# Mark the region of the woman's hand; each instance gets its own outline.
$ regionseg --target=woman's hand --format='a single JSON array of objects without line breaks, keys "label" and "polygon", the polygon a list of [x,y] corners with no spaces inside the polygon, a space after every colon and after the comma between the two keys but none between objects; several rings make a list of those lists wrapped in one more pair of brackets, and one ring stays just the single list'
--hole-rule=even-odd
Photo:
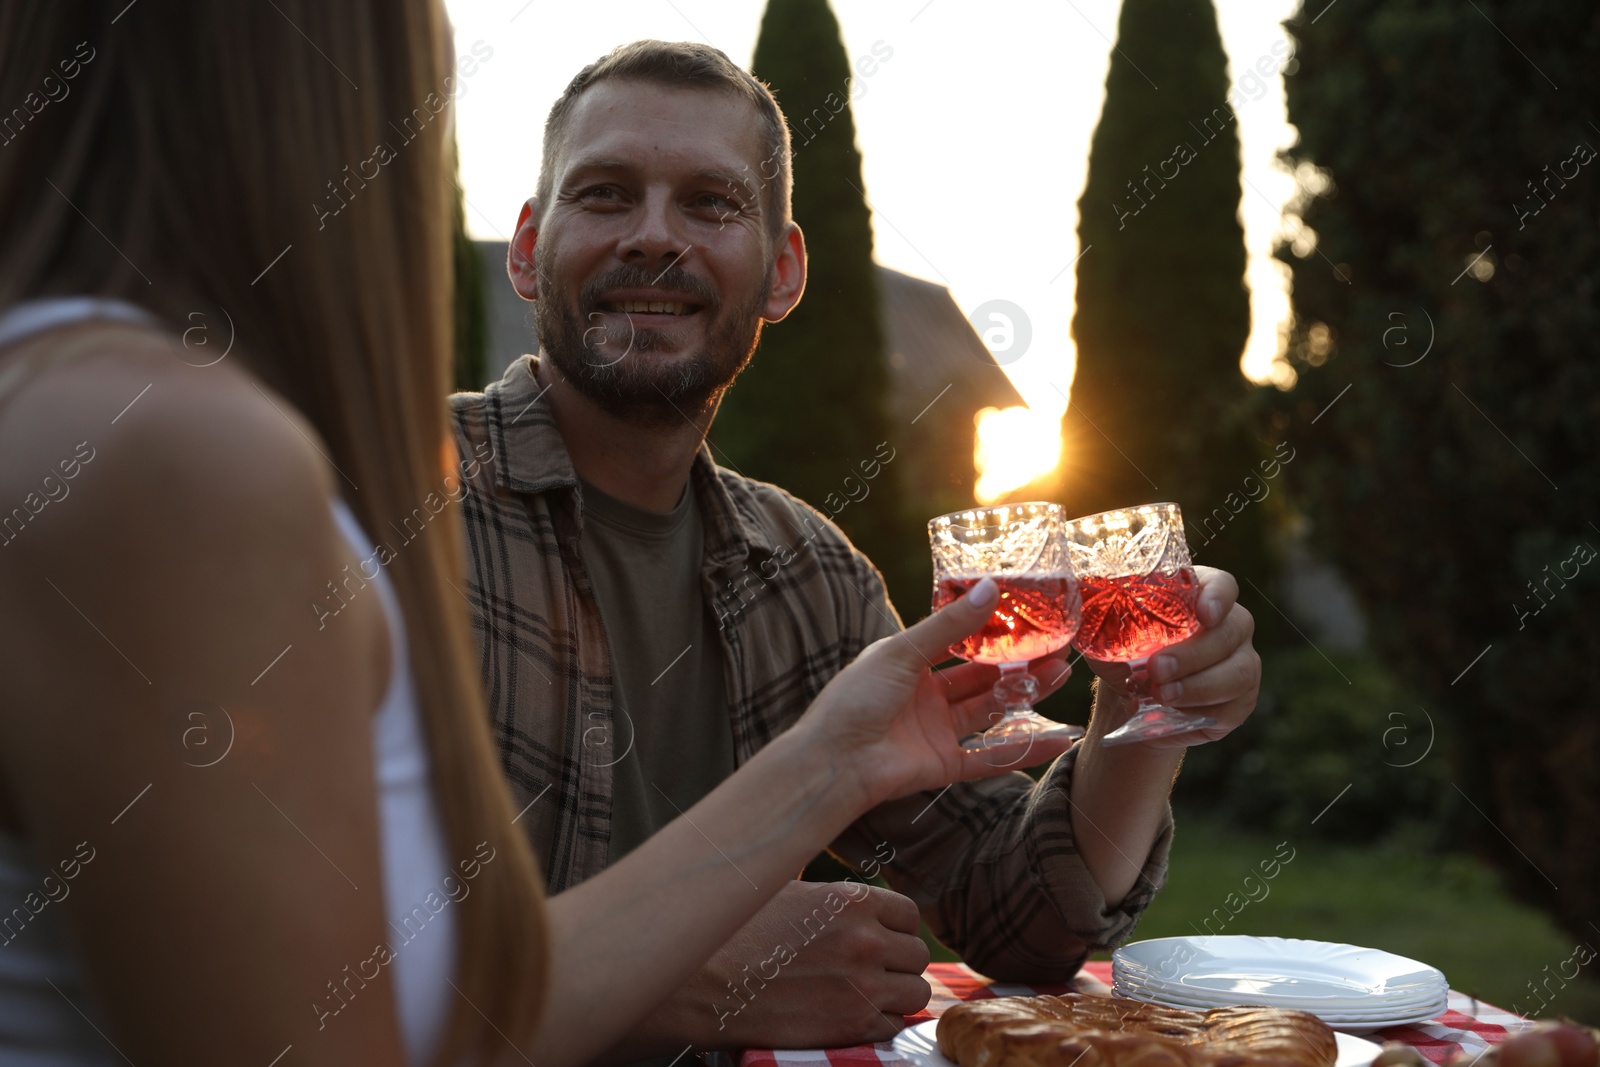
[{"label": "woman's hand", "polygon": [[[1154,747],[1187,747],[1221,739],[1242,723],[1253,712],[1259,692],[1262,663],[1251,642],[1255,622],[1249,611],[1237,603],[1239,588],[1231,573],[1207,567],[1195,567],[1200,585],[1197,610],[1203,629],[1196,634],[1153,655],[1148,665],[1154,699],[1169,707],[1209,715],[1219,720],[1215,726],[1140,743]],[[1137,702],[1128,688],[1128,669],[1124,663],[1087,660],[1102,685],[1124,698],[1118,705],[1130,711]],[[1110,721],[1102,733],[1122,724]]]},{"label": "woman's hand", "polygon": [[[940,672],[930,668],[950,656],[949,646],[983,627],[999,598],[994,581],[985,578],[963,597],[901,633],[874,643],[825,687],[797,725],[836,755],[867,794],[863,810],[894,798],[964,780],[987,777],[1052,760],[1070,748],[1071,740],[1037,741],[1028,746],[965,752],[959,739],[989,727],[1001,713],[991,691],[999,669],[969,662]],[[1047,657],[1031,664],[1041,698],[1056,690],[1071,673],[1064,659]]]}]

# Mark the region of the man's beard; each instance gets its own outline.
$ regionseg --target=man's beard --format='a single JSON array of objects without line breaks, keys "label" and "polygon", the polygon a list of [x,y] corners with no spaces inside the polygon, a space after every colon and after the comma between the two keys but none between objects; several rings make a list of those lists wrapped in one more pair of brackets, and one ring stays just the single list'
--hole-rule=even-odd
[{"label": "man's beard", "polygon": [[[541,352],[579,392],[608,413],[632,423],[667,425],[698,420],[716,407],[721,397],[750,359],[760,335],[763,308],[771,284],[764,285],[747,306],[724,309],[720,298],[706,283],[675,264],[662,273],[622,264],[582,288],[575,309],[555,298],[563,289],[560,276],[547,262],[539,264],[544,294],[535,304],[535,319]],[[598,324],[600,295],[611,290],[632,288],[681,294],[699,305],[710,327],[699,349],[670,357],[671,366],[647,357],[668,345],[666,332],[652,327],[631,328],[623,337],[612,337]],[[603,353],[597,347],[608,340],[621,352]]]}]

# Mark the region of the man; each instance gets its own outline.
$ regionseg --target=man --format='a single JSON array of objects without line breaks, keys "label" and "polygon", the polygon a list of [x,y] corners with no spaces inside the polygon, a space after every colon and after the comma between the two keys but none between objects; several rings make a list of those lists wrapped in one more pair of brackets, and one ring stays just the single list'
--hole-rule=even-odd
[{"label": "man", "polygon": [[[806,277],[803,235],[789,216],[788,130],[769,92],[719,52],[700,45],[642,41],[620,48],[578,74],[549,115],[538,192],[522,209],[507,266],[517,292],[533,302],[542,356],[524,357],[484,393],[453,398],[461,452],[492,459],[463,502],[471,556],[468,577],[491,710],[508,775],[553,893],[592,876],[684,810],[799,716],[822,686],[866,645],[901,628],[876,571],[833,526],[785,492],[717,466],[705,438],[723,392],[752,353],[763,324],[779,322],[800,299]],[[1163,881],[1172,821],[1166,800],[1185,745],[1221,737],[1250,714],[1260,676],[1249,620],[1229,575],[1204,571],[1200,612],[1207,629],[1153,661],[1160,698],[1177,707],[1206,707],[1219,726],[1161,742],[1102,749],[1097,739],[1129,717],[1125,667],[1103,663],[1089,737],[1036,783],[1021,773],[893,802],[866,815],[833,848],[865,880],[881,872],[897,890],[793,883],[710,961],[700,976],[613,1050],[614,1060],[708,1048],[845,1045],[888,1037],[929,998],[919,917],[981,972],[1012,980],[1067,979],[1089,951],[1120,942]],[[1033,665],[1047,693],[1066,675],[1057,657]]]}]

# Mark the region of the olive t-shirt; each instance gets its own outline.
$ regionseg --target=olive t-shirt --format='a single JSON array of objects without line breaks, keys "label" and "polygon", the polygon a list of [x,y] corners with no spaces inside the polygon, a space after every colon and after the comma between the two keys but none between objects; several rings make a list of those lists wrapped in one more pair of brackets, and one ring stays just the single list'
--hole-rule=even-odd
[{"label": "olive t-shirt", "polygon": [[614,749],[606,756],[615,762],[609,862],[614,863],[694,804],[735,770],[733,738],[723,673],[723,658],[714,618],[704,601],[701,584],[704,543],[703,526],[691,483],[672,512],[662,515],[636,508],[582,482],[583,526],[579,549],[595,591],[614,666]]}]

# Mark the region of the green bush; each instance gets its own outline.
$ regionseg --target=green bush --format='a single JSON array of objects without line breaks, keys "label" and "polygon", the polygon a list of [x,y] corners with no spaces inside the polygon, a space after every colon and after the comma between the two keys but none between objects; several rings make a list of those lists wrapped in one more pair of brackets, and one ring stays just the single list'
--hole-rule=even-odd
[{"label": "green bush", "polygon": [[1458,798],[1449,785],[1441,729],[1447,725],[1437,708],[1427,709],[1375,656],[1338,654],[1331,662],[1314,649],[1303,645],[1296,649],[1266,649],[1261,701],[1249,721],[1221,741],[1189,749],[1175,794],[1175,804],[1209,812],[1237,826],[1259,832],[1338,841],[1368,841],[1395,837],[1433,850],[1450,844]]}]

